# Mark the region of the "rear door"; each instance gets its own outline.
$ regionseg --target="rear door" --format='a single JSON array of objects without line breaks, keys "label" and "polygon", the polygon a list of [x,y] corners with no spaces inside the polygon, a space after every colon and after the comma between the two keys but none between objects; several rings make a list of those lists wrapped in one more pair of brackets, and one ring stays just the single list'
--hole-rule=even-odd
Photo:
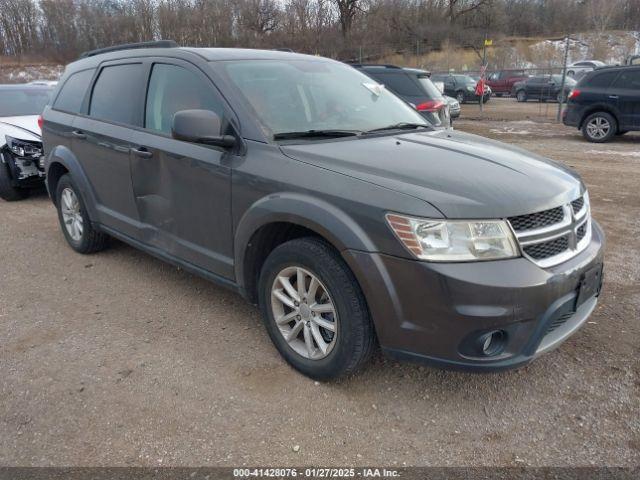
[{"label": "rear door", "polygon": [[139,127],[142,123],[142,107],[144,95],[145,66],[141,62],[129,59],[125,62],[111,62],[103,64],[93,85],[87,115],[78,116],[73,125],[73,151],[80,160],[95,194],[100,222],[136,239],[140,223],[134,198],[130,172],[130,154],[132,134],[132,127]]},{"label": "rear door", "polygon": [[611,86],[609,95],[617,100],[620,113],[621,125],[621,129],[636,129],[640,128],[640,68],[633,67],[623,69]]},{"label": "rear door", "polygon": [[175,112],[190,109],[214,110],[222,119],[223,128],[231,129],[229,120],[233,114],[207,76],[195,66],[186,61],[167,59],[149,60],[150,72],[145,104],[143,128],[134,132],[131,162],[131,172],[135,201],[143,227],[143,241],[175,257],[226,278],[233,278],[231,218],[231,163],[235,155],[220,148],[176,140],[171,137],[171,125]]}]

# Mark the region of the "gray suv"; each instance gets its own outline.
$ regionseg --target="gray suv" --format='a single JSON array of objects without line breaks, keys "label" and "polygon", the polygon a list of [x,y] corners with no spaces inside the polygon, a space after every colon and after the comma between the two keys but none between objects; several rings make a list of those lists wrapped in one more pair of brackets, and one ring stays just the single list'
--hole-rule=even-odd
[{"label": "gray suv", "polygon": [[596,305],[602,282],[604,234],[591,216],[588,193],[577,174],[553,161],[473,135],[436,129],[407,104],[353,67],[329,59],[275,51],[176,47],[172,42],[129,45],[91,52],[68,66],[42,118],[48,190],[57,209],[62,231],[72,249],[85,254],[102,250],[111,236],[236,291],[261,308],[266,329],[279,352],[294,368],[313,378],[326,379],[353,372],[367,360],[377,345],[393,356],[448,367],[489,371],[519,366],[557,346],[584,323]]}]

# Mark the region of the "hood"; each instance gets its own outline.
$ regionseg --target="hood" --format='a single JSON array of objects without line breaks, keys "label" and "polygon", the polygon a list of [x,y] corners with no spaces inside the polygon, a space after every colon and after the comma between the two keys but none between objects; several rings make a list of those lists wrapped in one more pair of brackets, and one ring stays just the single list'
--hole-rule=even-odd
[{"label": "hood", "polygon": [[338,141],[282,146],[283,152],[292,158],[413,196],[431,204],[449,218],[501,218],[531,213],[555,207],[578,197],[584,188],[577,174],[555,162],[517,148],[471,134],[442,130],[372,138],[368,137]]},{"label": "hood", "polygon": [[41,132],[37,122],[38,118],[38,115],[31,115],[27,116],[0,117],[0,145],[6,144],[5,135],[24,140],[35,141],[41,141]]}]

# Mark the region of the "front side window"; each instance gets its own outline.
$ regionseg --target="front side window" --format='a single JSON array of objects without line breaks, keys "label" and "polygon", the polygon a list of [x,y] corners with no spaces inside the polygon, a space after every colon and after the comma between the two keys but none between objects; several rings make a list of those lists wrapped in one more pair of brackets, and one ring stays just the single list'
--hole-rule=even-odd
[{"label": "front side window", "polygon": [[110,66],[103,68],[94,86],[90,104],[89,115],[94,118],[122,124],[139,126],[140,93],[144,78],[144,67],[140,64],[126,64],[122,65]]},{"label": "front side window", "polygon": [[197,109],[214,111],[223,119],[223,106],[212,84],[199,77],[191,71],[179,66],[167,64],[157,64],[153,66],[146,102],[145,128],[168,134],[170,134],[173,117],[176,112],[183,110]]},{"label": "front side window", "polygon": [[88,88],[94,73],[95,69],[91,69],[72,74],[66,81],[62,87],[53,105],[54,109],[72,113],[79,113]]},{"label": "front side window", "polygon": [[306,60],[250,60],[223,62],[222,71],[237,88],[266,128],[273,135],[289,132],[316,130],[338,130],[365,131],[400,123],[412,123],[425,124],[425,119],[403,101],[374,80],[353,68],[342,64],[324,61]]},{"label": "front side window", "polygon": [[51,92],[51,88],[34,88],[30,87],[24,88],[18,88],[11,87],[4,89],[0,88],[0,117],[38,115],[42,113],[49,100]]}]

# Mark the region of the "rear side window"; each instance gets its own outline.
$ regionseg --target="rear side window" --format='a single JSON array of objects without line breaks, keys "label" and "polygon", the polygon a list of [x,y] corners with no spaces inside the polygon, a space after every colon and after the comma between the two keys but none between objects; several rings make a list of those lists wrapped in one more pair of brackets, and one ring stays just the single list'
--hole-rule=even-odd
[{"label": "rear side window", "polygon": [[375,78],[386,86],[391,90],[401,95],[412,96],[419,96],[423,94],[413,80],[407,75],[403,73],[398,74],[376,74]]},{"label": "rear side window", "polygon": [[607,88],[616,77],[618,75],[618,71],[612,71],[610,72],[605,72],[596,74],[586,81],[586,86],[592,87],[603,88]]},{"label": "rear side window", "polygon": [[94,73],[93,69],[86,70],[72,74],[66,81],[62,87],[53,105],[54,109],[72,113],[79,113],[87,90]]},{"label": "rear side window", "polygon": [[113,122],[139,126],[140,122],[140,110],[141,106],[140,97],[144,71],[142,64],[126,64],[122,65],[110,66],[103,68],[94,86],[89,111],[89,115],[94,118]]},{"label": "rear side window", "polygon": [[209,110],[217,113],[223,120],[224,116],[223,105],[212,84],[199,77],[194,73],[180,66],[165,64],[157,64],[153,66],[147,97],[145,120],[145,128],[169,134],[174,114],[182,110],[196,109]]},{"label": "rear side window", "polygon": [[630,70],[622,71],[618,77],[615,81],[613,86],[617,88],[623,89],[640,90],[640,70],[636,69]]}]

